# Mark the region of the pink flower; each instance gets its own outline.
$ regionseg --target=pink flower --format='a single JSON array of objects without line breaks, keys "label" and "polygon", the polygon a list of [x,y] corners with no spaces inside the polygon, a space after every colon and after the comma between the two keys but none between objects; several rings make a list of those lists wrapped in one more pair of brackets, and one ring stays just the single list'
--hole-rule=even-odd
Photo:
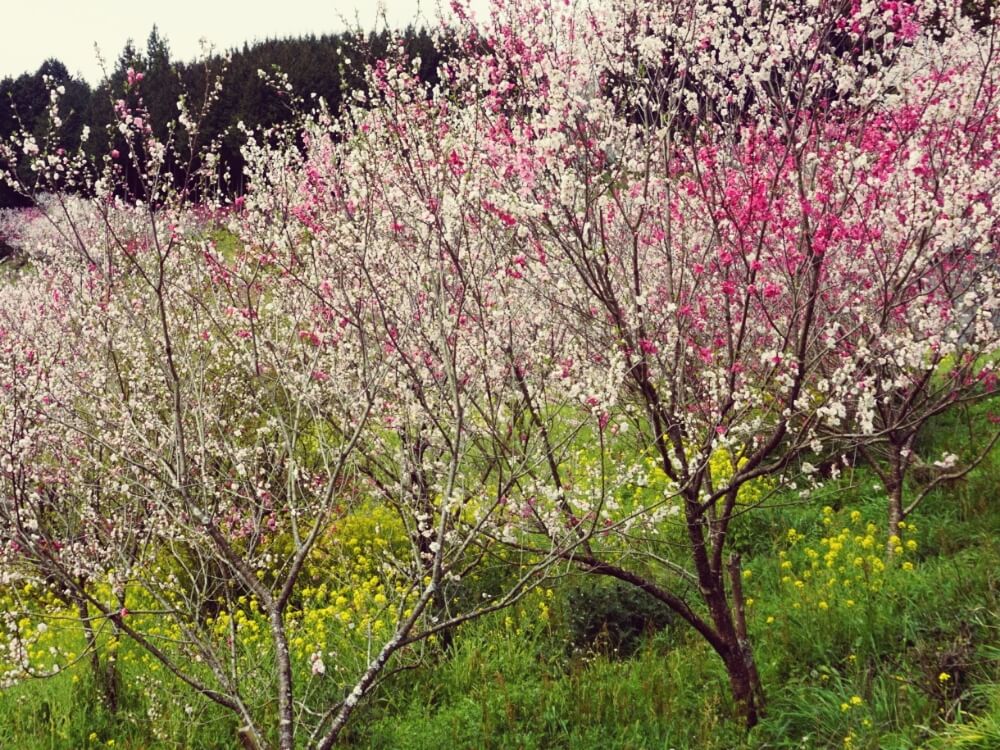
[{"label": "pink flower", "polygon": [[117,160],[120,156],[120,152],[116,149],[112,149],[110,153],[111,158],[115,160]]},{"label": "pink flower", "polygon": [[781,287],[776,284],[772,282],[766,283],[763,291],[764,297],[770,299],[780,295],[782,291]]}]

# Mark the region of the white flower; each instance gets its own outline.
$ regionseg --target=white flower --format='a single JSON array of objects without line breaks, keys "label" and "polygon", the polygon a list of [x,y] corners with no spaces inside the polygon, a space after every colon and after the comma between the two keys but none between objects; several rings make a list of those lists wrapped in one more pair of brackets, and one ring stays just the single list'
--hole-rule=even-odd
[{"label": "white flower", "polygon": [[314,652],[311,656],[311,671],[314,676],[319,676],[324,675],[326,670],[324,662],[322,660],[322,656],[321,652]]},{"label": "white flower", "polygon": [[660,62],[665,45],[661,39],[655,36],[648,36],[639,42],[638,47],[640,58],[643,62],[656,64]]},{"label": "white flower", "polygon": [[934,462],[934,466],[944,469],[950,469],[956,465],[958,458],[957,454],[949,453],[945,453],[940,460]]}]

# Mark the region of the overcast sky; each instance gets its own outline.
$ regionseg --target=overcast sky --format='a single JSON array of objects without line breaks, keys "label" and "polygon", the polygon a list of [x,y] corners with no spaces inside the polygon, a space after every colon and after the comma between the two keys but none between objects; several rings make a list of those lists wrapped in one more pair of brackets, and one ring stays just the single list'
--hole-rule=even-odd
[{"label": "overcast sky", "polygon": [[[358,21],[367,30],[376,22],[376,0],[131,0],[18,0],[4,3],[0,15],[4,32],[0,41],[0,78],[35,71],[44,59],[56,56],[73,73],[80,74],[94,85],[102,76],[95,50],[95,42],[111,68],[129,38],[142,48],[154,23],[169,43],[173,59],[189,60],[199,55],[199,39],[208,40],[220,51],[257,39],[337,32]],[[438,0],[385,0],[386,15],[391,25],[402,27],[414,21],[432,22],[437,16]],[[472,6],[484,9],[488,0],[478,0]]]}]

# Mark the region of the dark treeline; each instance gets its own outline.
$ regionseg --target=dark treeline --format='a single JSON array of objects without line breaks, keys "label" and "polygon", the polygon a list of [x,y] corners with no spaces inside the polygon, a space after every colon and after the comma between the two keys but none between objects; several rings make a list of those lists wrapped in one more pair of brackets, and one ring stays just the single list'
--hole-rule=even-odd
[{"label": "dark treeline", "polygon": [[[186,96],[191,110],[198,113],[209,89],[221,74],[223,83],[219,97],[200,126],[201,145],[217,142],[221,158],[220,175],[230,175],[224,188],[233,195],[242,191],[242,160],[239,150],[241,138],[235,126],[242,121],[248,128],[267,127],[288,120],[293,112],[287,99],[281,97],[260,77],[259,71],[284,73],[298,95],[323,97],[332,111],[338,111],[344,96],[363,86],[362,70],[365,63],[387,55],[393,37],[386,31],[364,37],[351,33],[268,40],[229,51],[228,62],[220,55],[192,63],[173,59],[167,42],[154,27],[143,50],[129,42],[101,83],[95,87],[72,75],[56,57],[45,61],[36,72],[0,79],[0,139],[6,141],[23,127],[42,142],[47,126],[51,87],[64,86],[59,109],[63,122],[59,144],[66,149],[78,149],[85,126],[90,128],[90,136],[83,148],[90,156],[103,156],[116,147],[125,153],[124,139],[109,124],[115,122],[114,101],[126,98],[133,107],[137,101],[134,89],[128,96],[128,69],[144,74],[140,89],[144,107],[157,138],[166,139],[168,127],[178,116],[178,98]],[[407,29],[402,35],[405,56],[421,58],[420,77],[433,84],[444,55],[426,30]],[[0,182],[0,208],[29,205],[31,200]],[[177,180],[190,166],[187,162],[169,165]],[[31,185],[31,175],[25,162],[21,176]]]}]

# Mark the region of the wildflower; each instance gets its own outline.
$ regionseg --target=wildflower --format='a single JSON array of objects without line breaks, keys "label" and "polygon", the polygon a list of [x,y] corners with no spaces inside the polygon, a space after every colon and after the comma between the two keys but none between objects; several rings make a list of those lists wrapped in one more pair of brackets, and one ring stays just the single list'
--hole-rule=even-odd
[{"label": "wildflower", "polygon": [[324,675],[326,670],[324,662],[322,660],[322,653],[317,651],[312,654],[310,658],[311,664],[311,673],[315,676],[320,676]]},{"label": "wildflower", "polygon": [[938,676],[939,682],[943,684],[951,680],[951,675],[947,672],[941,672]]}]

